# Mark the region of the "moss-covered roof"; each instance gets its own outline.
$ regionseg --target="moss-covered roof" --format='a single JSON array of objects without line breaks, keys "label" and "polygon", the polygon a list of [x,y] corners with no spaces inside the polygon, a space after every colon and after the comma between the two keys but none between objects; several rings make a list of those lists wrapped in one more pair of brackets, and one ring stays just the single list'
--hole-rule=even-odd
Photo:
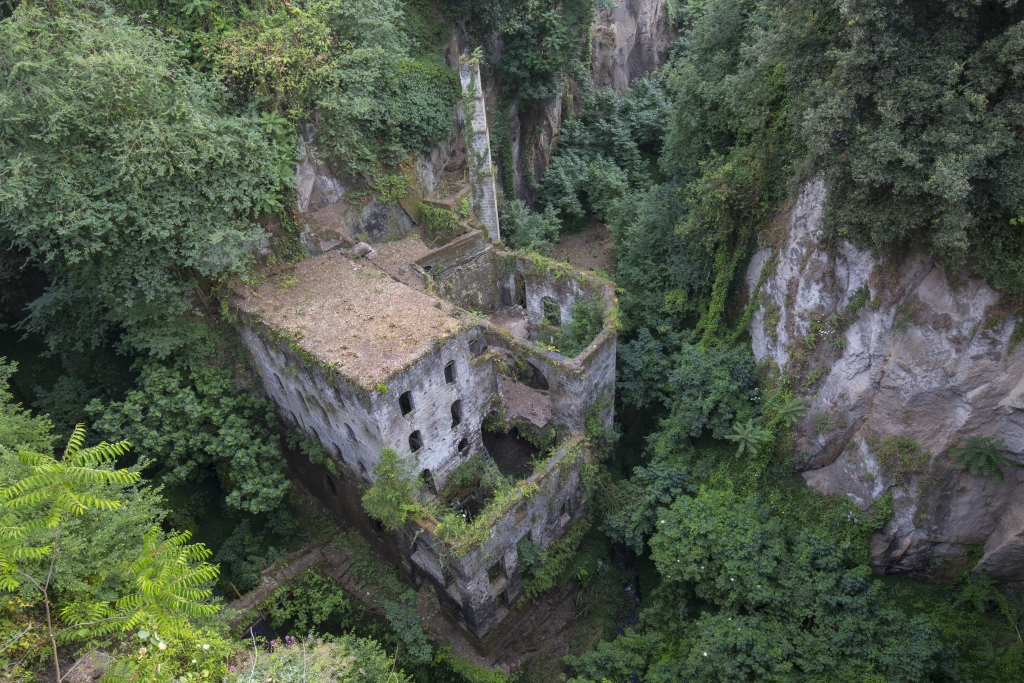
[{"label": "moss-covered roof", "polygon": [[337,251],[296,263],[294,270],[278,272],[256,289],[239,292],[233,303],[242,312],[258,317],[273,330],[281,333],[319,362],[332,367],[345,376],[368,389],[386,381],[396,372],[429,351],[440,341],[453,336],[474,323],[472,318],[450,303],[396,281],[367,259],[350,260]]}]

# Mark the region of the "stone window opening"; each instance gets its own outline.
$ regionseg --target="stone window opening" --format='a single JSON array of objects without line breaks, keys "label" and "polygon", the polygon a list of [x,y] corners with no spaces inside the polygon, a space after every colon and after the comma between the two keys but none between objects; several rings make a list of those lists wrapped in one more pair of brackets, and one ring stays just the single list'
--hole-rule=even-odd
[{"label": "stone window opening", "polygon": [[448,384],[454,384],[456,376],[455,361],[449,361],[444,368],[444,372],[445,382]]},{"label": "stone window opening", "polygon": [[349,440],[354,443],[359,443],[354,432],[350,425],[346,423],[345,426],[347,434]]},{"label": "stone window opening", "polygon": [[496,583],[502,578],[503,574],[500,563],[495,563],[488,568],[487,572],[489,580],[492,584]]},{"label": "stone window opening", "polygon": [[545,322],[555,327],[561,327],[562,322],[561,313],[561,308],[558,303],[553,297],[547,296],[542,298],[543,315]]},{"label": "stone window opening", "polygon": [[414,406],[411,394],[411,391],[406,391],[399,396],[399,405],[402,415],[405,416],[412,412]]},{"label": "stone window opening", "polygon": [[469,454],[469,443],[467,438],[462,438],[459,442],[457,447],[460,455],[464,457]]},{"label": "stone window opening", "polygon": [[337,489],[335,484],[333,480],[329,474],[324,474],[324,480],[325,484],[329,492],[332,496],[337,496]]},{"label": "stone window opening", "polygon": [[480,337],[470,343],[470,350],[473,356],[476,357],[480,356],[487,348],[487,344],[486,340]]},{"label": "stone window opening", "polygon": [[420,479],[429,492],[437,496],[437,490],[435,481],[433,475],[429,469],[423,469],[420,475]]},{"label": "stone window opening", "polygon": [[462,417],[461,400],[457,400],[451,405],[452,427],[453,429],[460,425],[462,421]]},{"label": "stone window opening", "polygon": [[416,430],[411,433],[408,440],[409,442],[410,451],[415,454],[421,450],[423,445],[421,434],[419,430]]}]

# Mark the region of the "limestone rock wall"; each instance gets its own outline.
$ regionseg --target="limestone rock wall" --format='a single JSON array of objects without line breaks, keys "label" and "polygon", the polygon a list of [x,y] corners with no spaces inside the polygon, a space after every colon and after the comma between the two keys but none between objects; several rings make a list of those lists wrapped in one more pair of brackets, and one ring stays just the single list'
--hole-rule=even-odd
[{"label": "limestone rock wall", "polygon": [[[976,566],[1001,579],[1024,580],[1024,467],[1003,467],[1004,481],[974,476],[957,467],[948,452],[970,436],[993,437],[1005,441],[1005,456],[1024,466],[1024,344],[1010,348],[1015,321],[997,291],[963,273],[950,273],[923,251],[885,262],[845,241],[830,246],[824,242],[820,223],[826,195],[823,181],[807,183],[799,197],[764,237],[771,245],[754,255],[747,276],[748,286],[761,303],[749,324],[754,353],[759,361],[769,359],[789,374],[807,399],[808,411],[798,426],[799,457],[796,465],[810,485],[825,493],[847,495],[862,509],[891,489],[895,519],[872,538],[873,567],[880,572],[946,576],[961,564],[967,547],[982,547],[984,554]],[[896,436],[911,436],[931,453],[929,464],[908,476],[905,486],[882,467],[869,442]]]},{"label": "limestone rock wall", "polygon": [[664,64],[666,49],[674,34],[668,26],[667,5],[666,0],[621,0],[615,8],[599,12],[592,27],[591,85],[598,89],[611,88],[620,93],[628,89],[631,81],[655,70]]}]

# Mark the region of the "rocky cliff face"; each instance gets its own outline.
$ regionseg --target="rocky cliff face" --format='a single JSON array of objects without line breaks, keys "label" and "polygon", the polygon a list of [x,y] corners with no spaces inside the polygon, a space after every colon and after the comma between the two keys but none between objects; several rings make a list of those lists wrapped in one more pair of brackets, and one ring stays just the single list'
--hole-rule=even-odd
[{"label": "rocky cliff face", "polygon": [[[634,80],[654,71],[664,65],[668,44],[676,34],[669,28],[666,0],[620,0],[616,8],[598,12],[591,27],[592,43],[590,83],[597,90],[612,88],[619,93],[625,92]],[[565,106],[574,106],[561,94],[545,100],[513,104],[509,110],[510,138],[516,196],[532,203],[536,198],[535,186],[550,162],[552,154],[557,144]],[[489,99],[488,108],[497,107],[498,99],[496,91]],[[580,92],[575,88],[570,102],[579,103]],[[495,55],[500,54],[500,45],[496,45]]]},{"label": "rocky cliff face", "polygon": [[611,88],[620,93],[628,89],[631,81],[655,70],[664,64],[667,46],[673,35],[668,26],[666,0],[621,0],[616,8],[599,12],[592,27],[591,84],[598,89]]},{"label": "rocky cliff face", "polygon": [[[966,549],[979,548],[984,552],[976,566],[1001,579],[1024,580],[1024,467],[1002,466],[1004,481],[972,475],[958,467],[948,452],[970,436],[992,437],[1005,442],[1004,456],[1024,466],[1024,346],[1012,347],[1015,320],[1006,301],[982,281],[943,269],[927,253],[915,252],[897,260],[882,261],[847,242],[826,245],[821,228],[824,182],[808,183],[797,200],[763,236],[770,245],[756,254],[746,277],[760,304],[749,327],[757,360],[770,359],[790,376],[807,400],[808,410],[798,427],[799,456],[796,465],[810,485],[825,493],[847,495],[863,509],[888,491],[892,493],[893,520],[872,538],[873,566],[878,572],[946,576],[964,561]],[[899,437],[910,437],[928,452],[914,454]],[[902,443],[904,459],[893,457],[894,445]]]}]

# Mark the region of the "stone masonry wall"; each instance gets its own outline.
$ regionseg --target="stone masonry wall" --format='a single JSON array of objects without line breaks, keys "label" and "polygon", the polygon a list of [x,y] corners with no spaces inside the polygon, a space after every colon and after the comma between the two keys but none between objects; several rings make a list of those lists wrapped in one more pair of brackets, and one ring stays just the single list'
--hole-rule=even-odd
[{"label": "stone masonry wall", "polygon": [[265,390],[278,409],[278,413],[286,424],[307,434],[317,436],[328,453],[341,462],[364,481],[369,481],[372,470],[385,443],[377,422],[369,407],[369,397],[364,390],[348,383],[339,376],[330,377],[318,366],[309,366],[287,343],[268,340],[249,325],[239,328],[240,338],[248,350],[257,373],[261,376]]},{"label": "stone masonry wall", "polygon": [[468,97],[472,93],[473,113],[469,128],[472,132],[472,138],[467,137],[467,149],[469,158],[470,180],[473,191],[474,212],[480,222],[486,227],[491,242],[499,242],[501,238],[499,228],[494,169],[492,163],[489,134],[483,90],[480,77],[479,65],[460,64],[459,68],[463,94]]},{"label": "stone masonry wall", "polygon": [[[440,487],[449,471],[468,458],[470,454],[482,451],[481,425],[488,402],[496,391],[496,376],[492,366],[472,363],[469,346],[473,330],[447,342],[444,346],[424,356],[389,380],[387,392],[375,392],[371,400],[371,411],[379,422],[385,443],[401,454],[411,457],[408,438],[413,431],[420,431],[423,449],[415,455],[418,471],[429,470]],[[408,390],[411,394],[413,411],[403,416],[399,404],[399,396]],[[461,403],[461,423],[453,428],[451,407],[456,400]],[[444,369],[449,361],[454,361],[454,381],[447,384]],[[460,454],[458,444],[464,437],[470,446]]]},{"label": "stone masonry wall", "polygon": [[585,457],[578,454],[567,466],[561,463],[568,453],[581,447],[576,440],[561,447],[546,470],[533,476],[530,481],[538,485],[538,490],[511,507],[491,528],[488,540],[462,556],[449,552],[425,529],[416,536],[412,562],[428,577],[442,606],[457,618],[461,625],[481,640],[503,619],[522,594],[523,582],[516,545],[521,539],[528,538],[543,549],[566,534],[574,521],[585,515],[586,505],[580,472]]}]

